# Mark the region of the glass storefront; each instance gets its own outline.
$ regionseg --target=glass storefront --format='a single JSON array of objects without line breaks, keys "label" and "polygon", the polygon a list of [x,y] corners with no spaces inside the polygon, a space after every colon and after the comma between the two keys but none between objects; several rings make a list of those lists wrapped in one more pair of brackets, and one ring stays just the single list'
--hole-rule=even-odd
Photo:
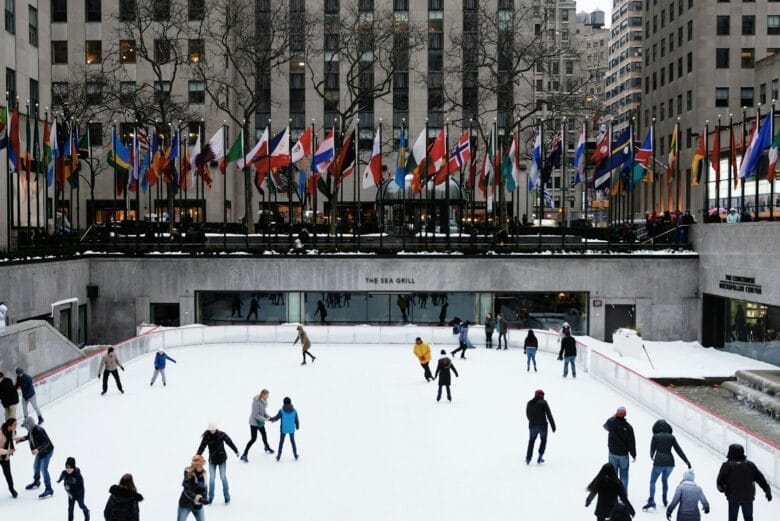
[{"label": "glass storefront", "polygon": [[588,294],[584,292],[539,292],[529,293],[497,294],[494,299],[494,309],[496,313],[501,312],[508,321],[511,329],[560,329],[561,324],[565,321],[569,323],[573,334],[588,334]]},{"label": "glass storefront", "polygon": [[725,307],[725,320],[721,325],[724,329],[724,347],[726,351],[732,352],[771,363],[780,364],[780,337],[778,337],[778,326],[780,326],[780,307],[733,299],[722,299]]},{"label": "glass storefront", "polygon": [[196,297],[197,313],[196,320],[202,324],[211,325],[247,322],[258,323],[281,323],[287,321],[286,292],[197,292]]}]

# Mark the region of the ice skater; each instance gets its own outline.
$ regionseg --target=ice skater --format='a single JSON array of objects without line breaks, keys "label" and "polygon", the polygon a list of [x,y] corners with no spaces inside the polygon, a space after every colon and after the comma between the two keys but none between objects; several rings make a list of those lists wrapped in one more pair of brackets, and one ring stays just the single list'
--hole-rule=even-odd
[{"label": "ice skater", "polygon": [[534,397],[527,404],[526,411],[526,415],[529,422],[529,438],[526,456],[526,464],[530,464],[532,458],[535,441],[538,435],[540,439],[537,462],[539,464],[544,463],[544,455],[546,447],[548,431],[548,421],[553,433],[556,431],[556,426],[548,404],[544,397],[545,395],[543,390],[539,389],[535,391]]},{"label": "ice skater", "polygon": [[15,384],[15,388],[21,390],[22,396],[22,406],[23,414],[25,418],[28,416],[28,404],[31,405],[37,414],[38,418],[38,424],[43,423],[43,417],[37,404],[37,400],[35,388],[31,374],[26,374],[22,368],[16,368],[15,372],[17,376]]},{"label": "ice skater", "polygon": [[104,517],[105,521],[139,521],[139,502],[143,501],[143,496],[137,491],[132,474],[126,473],[120,479],[118,485],[112,485],[109,490],[110,495],[108,500],[104,509]]},{"label": "ice skater", "polygon": [[674,449],[690,470],[691,465],[674,436],[672,427],[664,420],[660,418],[652,427],[653,434],[650,446],[650,454],[653,464],[650,480],[649,497],[647,503],[642,507],[643,511],[657,508],[654,499],[656,481],[660,475],[662,482],[662,501],[665,508],[668,504],[668,479],[674,468],[675,463],[672,451]]},{"label": "ice skater", "polygon": [[683,473],[683,479],[676,489],[674,496],[666,511],[666,516],[669,521],[675,509],[679,505],[676,521],[700,521],[699,503],[701,503],[705,514],[708,514],[710,510],[710,505],[700,486],[694,482],[695,475],[693,470],[690,468]]},{"label": "ice skater", "polygon": [[231,304],[231,318],[237,314],[238,318],[242,318],[242,303],[241,298],[239,293],[237,293],[232,297]]},{"label": "ice skater", "polygon": [[492,313],[487,313],[485,321],[484,328],[486,339],[485,345],[487,349],[492,349],[492,339],[495,327],[495,320],[493,317]]},{"label": "ice skater", "polygon": [[109,374],[113,375],[115,382],[120,393],[124,394],[124,392],[117,368],[121,368],[123,372],[125,370],[117,356],[114,347],[109,347],[107,352],[102,359],[98,371],[98,378],[102,377],[102,390],[101,395],[105,395],[107,391],[108,381]]},{"label": "ice skater", "polygon": [[459,352],[461,353],[460,358],[465,360],[465,353],[467,349],[473,347],[468,337],[470,322],[466,320],[459,325],[458,333],[459,347],[451,352],[451,354],[453,357]]},{"label": "ice skater", "polygon": [[570,331],[565,334],[561,341],[561,346],[558,357],[558,360],[563,360],[564,364],[563,369],[563,376],[565,379],[568,375],[568,367],[571,366],[572,378],[576,378],[576,368],[575,364],[577,352],[576,342]]},{"label": "ice skater", "polygon": [[285,436],[289,435],[295,460],[298,460],[299,457],[295,440],[295,431],[299,430],[300,425],[299,416],[289,397],[283,398],[283,406],[274,417],[269,419],[270,422],[281,420],[280,427],[280,436],[276,459],[277,462],[280,461],[284,443]]},{"label": "ice skater", "polygon": [[608,449],[609,451],[608,460],[614,467],[615,472],[619,477],[627,493],[629,480],[629,454],[634,462],[636,458],[636,445],[634,433],[632,426],[626,420],[626,408],[621,406],[616,411],[615,415],[607,420],[603,426],[604,429],[608,431]]},{"label": "ice skater", "polygon": [[605,521],[609,518],[619,499],[625,504],[629,511],[629,514],[633,517],[635,512],[627,497],[626,491],[621,480],[619,480],[614,467],[611,463],[605,463],[592,481],[588,484],[587,489],[589,493],[586,499],[585,506],[589,507],[595,496],[598,496],[595,512],[594,511],[597,521]]},{"label": "ice skater", "polygon": [[267,413],[267,402],[270,392],[266,389],[262,389],[260,393],[253,398],[249,420],[250,430],[250,439],[240,457],[241,461],[248,462],[248,451],[255,442],[257,438],[258,431],[260,432],[266,454],[273,454],[274,452],[268,444],[267,435],[265,427],[265,423],[270,417]]},{"label": "ice skater", "polygon": [[36,424],[34,418],[29,416],[24,420],[23,425],[27,431],[27,435],[17,439],[18,442],[27,441],[30,449],[34,456],[33,469],[33,481],[24,488],[27,490],[37,489],[40,485],[40,478],[43,474],[44,490],[38,497],[42,499],[52,496],[53,492],[50,475],[48,468],[53,454],[54,447],[50,438],[44,428]]},{"label": "ice skater", "polygon": [[65,470],[62,471],[57,481],[59,483],[64,481],[64,487],[68,495],[68,521],[73,521],[74,515],[74,506],[77,502],[82,511],[84,516],[84,521],[89,521],[90,517],[90,512],[84,501],[85,490],[83,477],[79,469],[76,465],[76,461],[74,457],[67,457],[65,465]]},{"label": "ice skater", "polygon": [[327,311],[326,307],[322,300],[318,300],[316,304],[316,309],[314,315],[315,318],[319,315],[321,325],[326,323]]},{"label": "ice skater", "polygon": [[502,338],[503,340],[503,348],[504,350],[508,349],[507,335],[508,327],[508,323],[504,317],[502,313],[499,312],[496,317],[496,331],[498,334],[498,344],[497,349],[500,350],[502,345]]},{"label": "ice skater", "polygon": [[226,443],[238,457],[239,453],[237,448],[229,436],[224,432],[219,430],[216,422],[210,422],[207,429],[202,435],[202,439],[197,451],[197,455],[202,455],[207,446],[209,451],[209,476],[208,499],[209,504],[213,501],[215,493],[215,484],[216,472],[218,468],[222,485],[224,500],[226,504],[230,502],[229,486],[226,474],[227,454],[225,448]]},{"label": "ice skater", "polygon": [[152,380],[151,378],[150,386],[153,386],[159,374],[161,376],[163,385],[166,386],[167,384],[165,372],[166,364],[168,360],[174,363],[177,363],[175,359],[174,359],[168,355],[163,350],[159,350],[156,354],[154,360],[154,370]]},{"label": "ice skater", "polygon": [[249,310],[247,315],[246,320],[249,321],[253,314],[256,322],[258,319],[258,314],[260,307],[258,299],[256,296],[253,296],[250,302]]},{"label": "ice skater", "polygon": [[452,401],[450,388],[451,380],[451,376],[450,372],[454,373],[456,377],[460,377],[450,358],[446,356],[446,351],[441,349],[440,353],[441,357],[438,361],[437,367],[434,376],[434,378],[438,377],[438,389],[436,401],[438,402],[441,400],[442,388],[446,388],[447,397],[448,401]]},{"label": "ice skater", "polygon": [[526,337],[524,341],[524,353],[527,357],[527,371],[530,372],[531,365],[533,362],[533,367],[535,372],[537,372],[536,355],[538,347],[538,340],[533,331],[534,330],[529,329]]},{"label": "ice skater", "polygon": [[432,357],[429,344],[423,341],[421,337],[417,337],[414,346],[413,351],[420,363],[424,371],[424,377],[427,383],[428,382],[434,379],[431,373],[429,365]]},{"label": "ice skater", "polygon": [[4,420],[11,418],[16,418],[16,408],[19,401],[19,397],[13,381],[11,378],[5,376],[1,370],[0,373],[0,402],[4,410]]},{"label": "ice skater", "polygon": [[298,334],[294,342],[293,343],[293,347],[300,340],[302,348],[302,354],[303,360],[301,365],[306,365],[306,356],[311,357],[312,363],[316,360],[316,357],[311,353],[309,351],[311,347],[311,343],[309,338],[302,325],[298,325],[296,329]]},{"label": "ice skater", "polygon": [[772,491],[764,476],[754,463],[746,459],[744,448],[741,444],[731,444],[728,449],[727,461],[723,463],[718,474],[716,482],[718,490],[726,495],[728,502],[728,521],[737,521],[740,508],[742,512],[744,521],[753,521],[753,505],[756,495],[755,482],[763,489],[767,501],[772,501]]},{"label": "ice skater", "polygon": [[191,512],[193,516],[197,521],[204,521],[205,517],[202,509],[203,505],[208,504],[207,493],[207,489],[205,480],[206,474],[205,467],[205,459],[200,455],[196,455],[192,457],[190,465],[184,469],[184,478],[182,482],[182,491],[179,498],[178,507],[177,521],[185,521]]},{"label": "ice skater", "polygon": [[0,427],[0,465],[10,493],[13,498],[17,498],[18,494],[14,487],[14,483],[11,468],[11,458],[15,452],[14,440],[17,423],[15,418],[8,418]]}]

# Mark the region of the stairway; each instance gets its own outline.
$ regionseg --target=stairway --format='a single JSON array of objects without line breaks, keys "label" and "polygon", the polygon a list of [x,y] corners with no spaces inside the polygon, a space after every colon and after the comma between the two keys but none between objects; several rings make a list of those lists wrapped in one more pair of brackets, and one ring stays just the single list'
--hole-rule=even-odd
[{"label": "stairway", "polygon": [[780,420],[780,371],[765,370],[744,371],[740,370],[735,373],[737,381],[722,382],[721,387],[731,392],[736,399],[752,407],[763,411],[776,419]]}]

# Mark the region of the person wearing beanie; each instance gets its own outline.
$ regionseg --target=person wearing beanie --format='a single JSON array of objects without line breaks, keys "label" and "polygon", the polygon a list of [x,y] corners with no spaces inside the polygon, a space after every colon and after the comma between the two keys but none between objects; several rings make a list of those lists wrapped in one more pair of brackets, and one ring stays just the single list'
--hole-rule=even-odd
[{"label": "person wearing beanie", "polygon": [[156,354],[154,360],[154,369],[153,376],[150,383],[150,386],[153,386],[157,378],[158,374],[161,375],[163,385],[167,386],[165,371],[167,361],[170,361],[176,364],[176,360],[168,355],[161,348]]},{"label": "person wearing beanie", "polygon": [[104,509],[104,517],[105,521],[139,521],[140,516],[139,507],[139,502],[143,500],[143,496],[137,491],[132,474],[126,473],[120,479],[118,485],[112,485],[109,490],[110,496]]},{"label": "person wearing beanie", "polygon": [[295,440],[295,433],[300,427],[299,416],[289,397],[283,398],[283,406],[274,417],[269,419],[270,422],[281,420],[280,427],[280,436],[276,459],[279,463],[282,453],[285,437],[289,435],[294,457],[297,461],[299,457]]},{"label": "person wearing beanie", "polygon": [[14,385],[14,381],[10,378],[4,375],[4,373],[0,371],[0,402],[4,410],[4,420],[16,417],[16,408],[19,401],[18,393]]},{"label": "person wearing beanie", "polygon": [[495,328],[495,320],[493,317],[492,313],[487,313],[484,326],[484,329],[486,337],[486,341],[485,345],[487,349],[492,349],[492,339]]},{"label": "person wearing beanie", "polygon": [[695,476],[693,470],[690,468],[684,472],[682,481],[677,487],[671,502],[666,511],[666,516],[669,521],[675,509],[679,505],[676,516],[677,521],[700,521],[699,503],[701,503],[705,514],[708,514],[710,509],[709,503],[702,490],[694,481]]},{"label": "person wearing beanie", "polygon": [[429,364],[432,358],[430,346],[429,344],[423,341],[421,337],[417,337],[413,349],[414,354],[419,361],[424,371],[424,377],[427,383],[428,382],[434,379],[430,371]]},{"label": "person wearing beanie", "polygon": [[300,340],[302,348],[302,354],[303,360],[301,365],[306,365],[307,362],[306,359],[307,354],[311,359],[312,363],[316,362],[316,357],[311,353],[309,351],[311,347],[311,342],[307,334],[302,325],[298,325],[296,329],[297,331],[297,336],[293,343],[293,347]]},{"label": "person wearing beanie", "polygon": [[249,450],[256,440],[258,431],[260,432],[266,454],[274,454],[273,449],[269,446],[265,427],[265,423],[270,417],[267,413],[267,401],[271,391],[266,389],[262,389],[259,394],[254,397],[252,403],[249,421],[250,429],[250,439],[245,448],[240,458],[244,462],[248,462],[248,454]]},{"label": "person wearing beanie", "polygon": [[82,511],[84,516],[84,521],[89,521],[90,517],[90,512],[84,501],[85,490],[83,477],[73,457],[67,457],[65,465],[65,470],[62,471],[56,483],[64,482],[64,487],[68,495],[68,521],[73,521],[74,515],[74,506],[77,502]]},{"label": "person wearing beanie", "polygon": [[540,436],[540,443],[538,454],[537,463],[540,464],[544,463],[544,455],[546,447],[548,430],[548,421],[553,433],[557,430],[548,404],[544,397],[545,394],[543,390],[539,389],[535,391],[534,397],[527,404],[526,411],[526,415],[529,422],[529,438],[526,456],[526,464],[530,464],[536,438]]},{"label": "person wearing beanie", "polygon": [[575,364],[577,352],[576,342],[574,338],[571,334],[570,330],[566,330],[563,337],[560,342],[561,346],[558,357],[558,360],[563,360],[564,364],[563,371],[563,376],[565,379],[568,375],[568,368],[571,366],[572,378],[576,378],[576,368]]},{"label": "person wearing beanie", "polygon": [[740,508],[745,521],[753,521],[753,503],[756,495],[755,482],[763,489],[767,501],[772,501],[772,491],[764,476],[753,462],[746,459],[744,447],[739,444],[730,444],[727,455],[727,461],[722,464],[716,482],[718,490],[726,495],[728,501],[729,521],[737,521]]},{"label": "person wearing beanie", "polygon": [[229,484],[226,475],[227,454],[225,448],[226,443],[238,457],[239,455],[238,449],[228,434],[219,430],[216,422],[210,422],[207,428],[202,435],[202,439],[197,451],[196,455],[202,455],[207,446],[209,450],[209,475],[208,502],[210,503],[214,500],[215,488],[216,470],[219,469],[219,473],[222,485],[224,500],[226,504],[230,502]]},{"label": "person wearing beanie", "polygon": [[461,354],[460,358],[465,360],[465,355],[466,349],[473,347],[468,337],[468,334],[470,323],[469,321],[465,321],[460,324],[458,336],[459,343],[459,347],[451,352],[451,356],[455,356],[456,353],[460,352]]},{"label": "person wearing beanie", "polygon": [[125,369],[122,365],[117,356],[114,347],[110,347],[101,360],[98,371],[98,378],[100,379],[102,374],[102,391],[101,395],[105,395],[107,391],[108,380],[109,374],[113,376],[117,387],[120,393],[124,394],[117,367],[125,371]]},{"label": "person wearing beanie", "polygon": [[653,434],[650,446],[650,456],[653,461],[653,465],[651,473],[650,482],[649,498],[647,502],[642,508],[643,510],[654,509],[656,508],[654,497],[656,482],[660,475],[662,482],[662,497],[663,505],[667,506],[668,502],[667,498],[668,490],[668,479],[674,468],[675,463],[672,451],[673,448],[681,458],[687,465],[690,470],[691,464],[680,447],[673,433],[672,427],[664,420],[660,419],[654,423],[652,430]]},{"label": "person wearing beanie", "polygon": [[32,405],[38,417],[38,422],[40,425],[44,421],[40,410],[37,404],[36,394],[32,376],[24,372],[23,368],[16,368],[15,372],[17,376],[15,384],[15,388],[21,391],[22,395],[22,409],[25,419],[28,415],[28,405]]},{"label": "person wearing beanie", "polygon": [[196,455],[192,457],[190,465],[184,469],[184,478],[182,482],[182,491],[179,498],[178,507],[177,521],[185,521],[191,512],[193,516],[197,521],[203,521],[205,517],[203,513],[202,506],[211,503],[206,497],[207,491],[205,477],[206,473],[205,466],[206,460],[200,455]]},{"label": "person wearing beanie", "polygon": [[442,349],[440,352],[441,357],[438,361],[436,370],[434,376],[434,378],[438,377],[438,389],[436,401],[438,402],[441,400],[442,388],[446,388],[447,397],[448,401],[452,401],[450,388],[451,382],[451,372],[454,373],[456,377],[460,377],[450,358],[446,356],[446,351]]},{"label": "person wearing beanie", "polygon": [[504,318],[503,313],[499,312],[496,317],[496,331],[498,334],[498,341],[497,350],[502,349],[502,339],[503,341],[503,349],[506,350],[508,349],[507,333],[508,331],[508,321]]},{"label": "person wearing beanie", "polygon": [[636,445],[634,433],[632,426],[626,420],[626,408],[621,406],[617,410],[614,416],[609,418],[602,427],[608,431],[608,460],[613,466],[627,493],[629,480],[629,455],[634,462],[636,458]]},{"label": "person wearing beanie", "polygon": [[18,495],[14,487],[13,477],[11,471],[11,458],[15,452],[15,434],[17,423],[15,418],[8,418],[0,427],[0,466],[8,487],[9,491],[13,498],[16,498]]},{"label": "person wearing beanie", "polygon": [[33,482],[27,485],[24,489],[28,490],[37,489],[40,485],[40,480],[41,474],[43,474],[44,486],[44,490],[39,496],[40,500],[53,495],[53,491],[48,466],[53,454],[54,447],[47,433],[41,426],[37,425],[32,417],[29,416],[24,420],[23,425],[27,431],[27,435],[18,438],[18,441],[28,441],[30,449],[34,455],[33,472],[34,470]]},{"label": "person wearing beanie", "polygon": [[591,482],[587,485],[588,495],[584,506],[589,507],[595,497],[598,496],[594,514],[596,517],[597,521],[605,521],[608,519],[617,521],[619,517],[612,517],[618,504],[618,499],[622,502],[628,511],[629,516],[632,517],[635,513],[634,509],[628,499],[626,491],[621,481],[619,480],[614,467],[611,463],[605,463]]}]

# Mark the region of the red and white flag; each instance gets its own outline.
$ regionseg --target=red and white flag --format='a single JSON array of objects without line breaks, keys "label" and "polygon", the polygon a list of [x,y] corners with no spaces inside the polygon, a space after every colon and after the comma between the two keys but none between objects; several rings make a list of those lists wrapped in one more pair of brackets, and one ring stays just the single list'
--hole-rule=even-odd
[{"label": "red and white flag", "polygon": [[364,189],[379,185],[382,179],[382,175],[381,170],[382,166],[381,143],[381,131],[379,127],[375,134],[371,155],[366,168],[363,174],[362,188]]}]

